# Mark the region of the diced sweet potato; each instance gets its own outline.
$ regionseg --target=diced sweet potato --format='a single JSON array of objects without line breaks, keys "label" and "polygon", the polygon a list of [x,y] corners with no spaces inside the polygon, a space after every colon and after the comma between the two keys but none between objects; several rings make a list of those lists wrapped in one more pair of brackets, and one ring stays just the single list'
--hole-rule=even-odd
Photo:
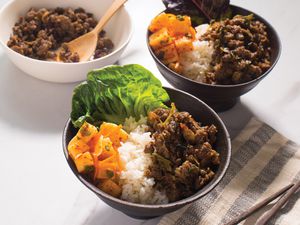
[{"label": "diced sweet potato", "polygon": [[164,63],[168,64],[174,62],[178,62],[179,59],[178,54],[176,49],[175,44],[171,44],[167,46],[166,46],[155,51],[155,53],[158,57],[158,58],[162,59]]},{"label": "diced sweet potato", "polygon": [[161,29],[165,27],[168,27],[168,25],[170,21],[170,19],[175,17],[175,15],[171,14],[161,13],[161,14],[157,16],[152,20],[150,25],[148,29],[152,32],[156,32]]},{"label": "diced sweet potato", "polygon": [[90,152],[86,152],[84,153],[83,153],[77,157],[76,157],[74,161],[76,166],[79,173],[86,173],[90,172],[94,170],[94,161],[92,156]]},{"label": "diced sweet potato", "polygon": [[193,44],[192,40],[186,37],[182,37],[182,38],[176,40],[175,43],[176,48],[179,54],[185,52],[192,51],[193,49]]},{"label": "diced sweet potato", "polygon": [[177,15],[177,16],[170,18],[170,20],[167,27],[172,37],[173,36],[184,36],[184,35],[189,33],[190,31],[191,24],[191,20],[189,16],[185,16]]},{"label": "diced sweet potato", "polygon": [[98,186],[98,188],[110,195],[115,197],[119,197],[121,195],[122,191],[121,187],[115,183],[115,182],[109,179],[105,179],[107,180],[103,180]]},{"label": "diced sweet potato", "polygon": [[170,63],[168,66],[170,69],[177,73],[181,74],[183,70],[183,69],[179,62],[175,63]]},{"label": "diced sweet potato", "polygon": [[90,148],[86,143],[79,139],[78,139],[76,135],[70,142],[68,145],[68,150],[69,154],[74,161],[80,154],[81,154],[85,152],[89,151]]},{"label": "diced sweet potato", "polygon": [[173,38],[170,36],[168,31],[167,28],[163,28],[158,31],[152,34],[149,38],[149,44],[153,49],[157,49],[163,47],[172,43]]},{"label": "diced sweet potato", "polygon": [[[119,170],[118,164],[117,163],[115,158],[114,162],[106,161],[108,160],[98,162],[97,168],[95,176],[98,179],[113,179],[116,175],[116,174]],[[111,161],[113,161],[112,159]]]},{"label": "diced sweet potato", "polygon": [[128,138],[128,134],[123,130],[121,125],[118,126],[118,125],[111,123],[105,123],[105,122],[101,125],[99,133],[105,137],[109,137],[114,147],[119,147],[121,142],[125,142]]},{"label": "diced sweet potato", "polygon": [[77,138],[85,142],[87,142],[91,140],[94,135],[98,133],[98,131],[96,127],[86,122],[84,122],[84,123],[79,130],[76,136],[77,136]]},{"label": "diced sweet potato", "polygon": [[112,143],[110,139],[111,138],[105,137],[101,134],[99,133],[92,139],[93,140],[89,143],[91,147],[91,151],[93,154],[94,155],[98,157],[104,153],[106,155],[101,157],[105,158],[109,156],[110,154],[107,156],[106,157],[107,153],[104,151],[108,151],[112,149],[113,149]]},{"label": "diced sweet potato", "polygon": [[190,31],[189,34],[192,40],[194,41],[196,38],[196,30],[192,27],[190,27]]},{"label": "diced sweet potato", "polygon": [[110,139],[111,138],[106,138],[102,136],[101,136],[99,140],[98,144],[95,149],[98,153],[97,154],[99,160],[103,160],[107,158],[116,154],[116,152]]}]

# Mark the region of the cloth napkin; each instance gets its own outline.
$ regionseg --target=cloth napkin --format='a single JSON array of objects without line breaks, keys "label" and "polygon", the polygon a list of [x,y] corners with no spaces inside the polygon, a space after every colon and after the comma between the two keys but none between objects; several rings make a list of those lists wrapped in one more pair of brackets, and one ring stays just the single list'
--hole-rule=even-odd
[{"label": "cloth napkin", "polygon": [[[207,225],[220,225],[225,224],[238,215],[258,202],[274,193],[287,185],[300,179],[300,147],[296,144],[284,137],[269,126],[255,119],[251,119],[244,129],[232,142],[232,156],[231,163],[226,174],[218,186],[206,196],[199,200],[175,212],[166,215],[160,220],[159,225],[192,225],[196,224]],[[298,191],[268,224],[293,225],[300,225],[300,191]],[[249,218],[241,224],[252,225],[265,211],[270,209],[270,205]]]}]

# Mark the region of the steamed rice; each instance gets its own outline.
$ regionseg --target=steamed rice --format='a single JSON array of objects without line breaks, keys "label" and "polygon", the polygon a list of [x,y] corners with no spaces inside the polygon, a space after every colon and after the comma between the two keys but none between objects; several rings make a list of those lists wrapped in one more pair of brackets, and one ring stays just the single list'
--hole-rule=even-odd
[{"label": "steamed rice", "polygon": [[183,69],[182,74],[191,79],[195,80],[199,82],[205,82],[205,75],[208,70],[210,70],[211,65],[210,65],[214,51],[213,43],[206,41],[199,41],[198,39],[209,29],[209,25],[208,24],[204,24],[197,27],[196,28],[196,36],[197,40],[193,42],[194,49],[192,51],[188,51],[180,54],[179,57],[179,61],[182,66]]},{"label": "steamed rice", "polygon": [[145,172],[152,162],[150,154],[144,152],[145,147],[152,139],[150,136],[151,132],[145,132],[147,125],[140,125],[145,123],[146,119],[142,118],[137,123],[132,117],[126,120],[124,127],[128,130],[132,130],[130,131],[128,140],[118,149],[120,157],[125,166],[124,170],[121,172],[120,179],[120,183],[122,186],[122,192],[121,199],[132,202],[146,204],[163,204],[169,202],[166,194],[155,189],[155,182],[153,178],[149,178],[145,176]]}]

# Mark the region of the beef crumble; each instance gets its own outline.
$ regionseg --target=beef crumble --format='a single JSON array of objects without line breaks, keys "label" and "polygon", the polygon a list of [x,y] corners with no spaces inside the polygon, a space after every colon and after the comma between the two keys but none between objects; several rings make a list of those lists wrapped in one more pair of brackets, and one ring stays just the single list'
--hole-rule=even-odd
[{"label": "beef crumble", "polygon": [[[58,8],[52,9],[47,9],[43,8],[39,9],[32,8],[27,12],[25,16],[20,18],[13,28],[13,32],[7,44],[8,47],[21,54],[32,58],[42,60],[55,59],[57,56],[55,50],[62,46],[63,48],[59,56],[62,61],[67,62],[77,62],[80,60],[77,53],[71,54],[67,47],[62,45],[64,42],[68,42],[92,30],[96,26],[97,22],[92,14],[87,12],[83,8],[78,8],[74,10],[70,8]],[[111,40],[105,36],[105,31],[102,31],[99,35],[97,46],[93,57],[94,59],[102,57],[110,53],[113,48],[113,44]]]},{"label": "beef crumble", "polygon": [[231,19],[227,19],[217,22],[213,22],[210,28],[201,38],[201,40],[210,41],[214,43],[214,52],[212,62],[212,69],[206,73],[206,83],[215,84],[237,84],[250,81],[260,76],[270,68],[271,64],[270,60],[271,54],[271,49],[266,26],[261,22],[255,19],[253,15],[244,16],[238,15]]},{"label": "beef crumble", "polygon": [[151,153],[153,162],[146,174],[146,175],[155,179],[158,190],[165,190],[170,202],[176,201],[192,195],[208,183],[214,177],[216,168],[220,162],[219,155],[212,147],[216,140],[217,129],[214,125],[206,126],[202,126],[197,122],[193,118],[188,112],[178,112],[173,105],[172,109],[165,109],[159,108],[149,113],[147,124],[154,140],[147,145],[145,149],[145,153]]}]

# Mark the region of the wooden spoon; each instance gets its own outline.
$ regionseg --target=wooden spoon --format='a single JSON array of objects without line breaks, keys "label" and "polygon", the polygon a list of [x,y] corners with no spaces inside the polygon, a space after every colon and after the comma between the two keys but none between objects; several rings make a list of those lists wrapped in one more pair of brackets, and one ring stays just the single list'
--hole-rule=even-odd
[{"label": "wooden spoon", "polygon": [[[79,55],[80,61],[80,62],[84,61],[88,61],[94,53],[95,50],[97,45],[98,35],[104,26],[109,20],[127,0],[115,0],[109,8],[93,30],[67,43],[64,43],[69,49],[72,54],[76,53]],[[61,49],[63,48],[59,48],[56,52],[57,56],[57,61],[60,61],[59,57]]]}]

